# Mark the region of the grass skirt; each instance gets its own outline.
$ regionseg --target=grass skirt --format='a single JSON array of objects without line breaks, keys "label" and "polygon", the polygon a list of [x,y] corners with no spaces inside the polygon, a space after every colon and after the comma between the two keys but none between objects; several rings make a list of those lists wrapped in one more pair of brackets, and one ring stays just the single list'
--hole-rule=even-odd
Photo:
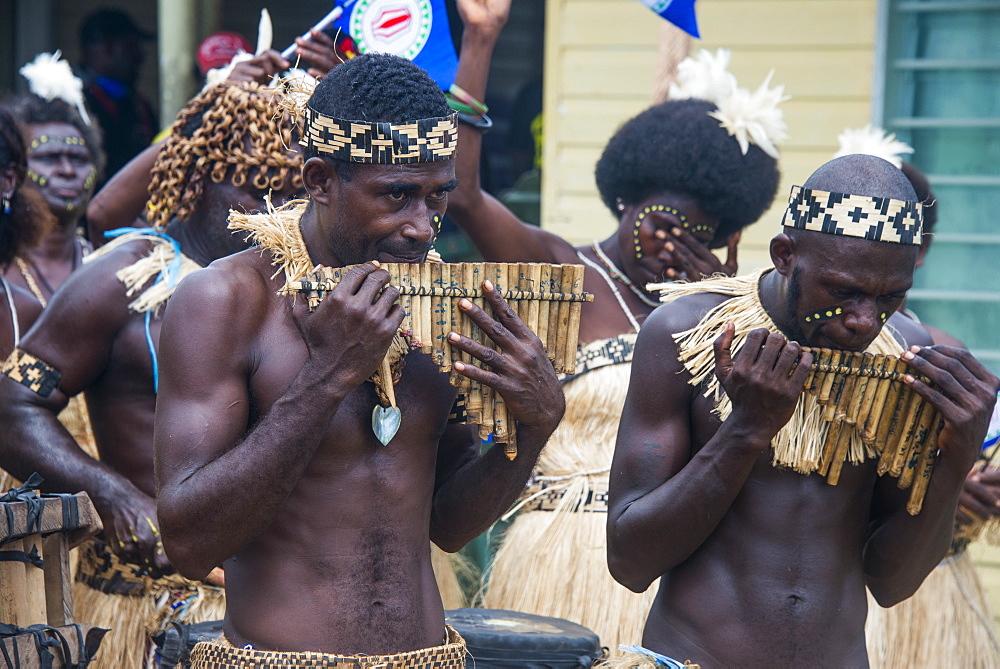
[{"label": "grass skirt", "polygon": [[[614,655],[620,643],[634,643],[641,638],[645,620],[658,587],[654,585],[639,595],[616,583],[608,571],[606,553],[607,485],[620,416],[626,395],[631,364],[606,365],[565,383],[566,409],[565,417],[543,450],[536,468],[536,477],[547,477],[548,491],[562,492],[552,510],[519,512],[506,532],[488,575],[483,606],[571,620],[593,630]],[[576,507],[597,508],[597,500],[603,500],[603,511],[575,511]]]},{"label": "grass skirt", "polygon": [[900,669],[912,667],[952,667],[992,669],[1000,666],[1000,649],[997,644],[996,631],[982,585],[971,559],[966,552],[948,558],[932,571],[914,596],[889,609],[880,608],[869,593],[869,611],[866,627],[868,651],[872,669]]},{"label": "grass skirt", "polygon": [[449,609],[464,608],[467,604],[467,599],[461,585],[461,579],[468,579],[467,572],[471,571],[472,567],[461,555],[446,553],[432,543],[431,548],[432,565],[444,608]]},{"label": "grass skirt", "polygon": [[73,585],[75,619],[111,630],[105,637],[95,659],[89,666],[94,669],[136,669],[149,666],[152,644],[150,638],[176,621],[185,624],[222,619],[225,614],[225,596],[222,588],[194,582],[174,574],[157,580],[139,575],[137,567],[121,562],[100,543],[93,542],[80,547],[78,575]]}]

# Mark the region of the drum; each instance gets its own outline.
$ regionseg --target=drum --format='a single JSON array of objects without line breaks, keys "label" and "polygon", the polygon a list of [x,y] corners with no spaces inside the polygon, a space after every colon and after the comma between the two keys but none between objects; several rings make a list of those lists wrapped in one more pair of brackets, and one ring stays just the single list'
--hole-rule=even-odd
[{"label": "drum", "polygon": [[467,667],[476,669],[493,668],[553,669],[591,667],[595,661],[604,655],[597,635],[586,627],[566,620],[506,610],[466,608],[446,611],[446,621],[457,630],[466,641],[468,650]]},{"label": "drum", "polygon": [[212,641],[222,636],[223,620],[218,620],[192,624],[185,624],[174,622],[163,632],[153,637],[159,669],[174,669],[178,667],[186,669],[190,667],[189,656],[191,651],[196,644],[203,641]]},{"label": "drum", "polygon": [[[508,668],[531,669],[573,669],[589,667],[604,654],[597,635],[587,628],[567,620],[505,610],[468,608],[446,611],[446,621],[458,631],[465,640],[468,648],[467,665],[469,669]],[[222,621],[211,621],[192,625],[173,623],[166,631],[155,637],[160,668],[188,667],[188,654],[197,642],[218,639],[222,633]]]}]

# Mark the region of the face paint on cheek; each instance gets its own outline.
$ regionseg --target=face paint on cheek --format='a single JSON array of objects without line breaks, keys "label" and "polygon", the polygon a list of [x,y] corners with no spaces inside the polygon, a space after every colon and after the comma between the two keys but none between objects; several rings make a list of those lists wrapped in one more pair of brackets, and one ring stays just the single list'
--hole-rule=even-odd
[{"label": "face paint on cheek", "polygon": [[439,235],[441,232],[443,218],[439,213],[434,213],[431,218],[431,221],[434,226],[436,231],[434,235]]},{"label": "face paint on cheek", "polygon": [[46,177],[40,175],[33,170],[28,167],[27,174],[28,178],[32,180],[36,184],[41,187],[44,187],[48,185],[48,181]]},{"label": "face paint on cheek", "polygon": [[89,192],[93,187],[95,183],[96,179],[96,168],[92,166],[84,182],[83,186],[84,190]]},{"label": "face paint on cheek", "polygon": [[805,323],[812,324],[820,321],[827,320],[840,316],[843,312],[843,307],[837,306],[820,310],[808,315],[804,319]]},{"label": "face paint on cheek", "polygon": [[880,320],[882,324],[886,323],[890,316],[890,312],[882,312],[880,315]]}]

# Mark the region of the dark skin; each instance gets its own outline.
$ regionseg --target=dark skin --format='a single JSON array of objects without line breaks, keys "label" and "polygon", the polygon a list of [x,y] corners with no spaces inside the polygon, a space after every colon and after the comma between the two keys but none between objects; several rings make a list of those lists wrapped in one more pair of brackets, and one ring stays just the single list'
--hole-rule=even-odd
[{"label": "dark skin", "polygon": [[[75,280],[59,290],[42,317],[20,345],[61,372],[60,386],[46,399],[4,377],[0,377],[0,446],[5,468],[22,480],[36,470],[45,476],[44,491],[87,491],[102,518],[109,547],[123,559],[148,569],[154,576],[173,571],[159,542],[154,495],[152,434],[155,403],[152,363],[145,336],[144,315],[131,312],[127,306],[136,296],[129,297],[116,272],[145,256],[151,250],[148,243],[137,239],[80,268]],[[191,219],[171,222],[167,231],[179,242],[184,253],[203,266],[228,253],[246,248],[241,236],[231,234],[225,229],[228,206],[263,209],[262,195],[229,185],[209,182]],[[84,453],[56,417],[70,398],[84,391],[101,459],[97,462]],[[154,346],[158,346],[161,319],[157,315],[151,321],[150,333]],[[272,194],[277,204],[295,193],[289,191]]]},{"label": "dark skin", "polygon": [[510,462],[497,447],[481,455],[477,434],[467,426],[446,424],[456,392],[425,354],[409,353],[395,394],[403,416],[401,429],[386,447],[375,440],[370,423],[377,396],[368,378],[377,369],[403,316],[387,273],[368,260],[420,261],[436,233],[430,217],[444,212],[455,171],[450,161],[406,166],[359,165],[346,182],[325,159],[311,158],[302,172],[312,203],[300,222],[312,262],[332,266],[363,262],[310,314],[304,301],[276,295],[284,280],[275,277],[269,254],[253,251],[226,258],[185,282],[172,301],[164,323],[161,391],[156,417],[157,499],[167,552],[183,575],[198,577],[225,560],[228,606],[224,631],[232,643],[273,650],[379,654],[408,651],[442,644],[444,616],[430,561],[429,539],[448,552],[457,550],[499,518],[521,491],[541,448],[563,414],[562,392],[538,339],[525,328],[490,285],[483,284],[496,320],[467,302],[464,310],[503,348],[500,356],[454,334],[451,343],[487,362],[488,371],[456,364],[456,371],[498,389],[518,423],[518,457]]},{"label": "dark skin", "polygon": [[[650,282],[679,279],[695,280],[717,273],[735,274],[737,235],[719,241],[718,246],[728,246],[726,263],[721,262],[709,249],[715,241],[711,232],[690,233],[683,229],[677,216],[664,212],[656,212],[645,217],[639,233],[644,257],[636,258],[633,239],[634,224],[644,208],[651,205],[666,205],[682,212],[692,225],[702,224],[716,230],[720,221],[706,215],[698,202],[685,193],[666,191],[650,193],[639,202],[624,202],[616,232],[599,244],[605,253],[641,290]],[[599,266],[600,261],[589,245],[577,247],[557,235],[522,222],[498,200],[481,189],[479,170],[482,139],[481,131],[459,123],[460,138],[456,169],[460,186],[452,195],[449,212],[454,221],[466,232],[486,260],[506,262],[580,263],[577,251]],[[465,27],[456,83],[478,100],[484,100],[491,56],[497,39],[508,18],[511,0],[460,0],[457,5]],[[582,305],[580,339],[581,344],[634,331],[614,294],[597,272],[588,266],[585,270],[584,289],[594,295],[594,301]],[[653,309],[622,284],[617,282],[616,287],[640,325]]]},{"label": "dark skin", "polygon": [[[65,123],[40,123],[26,126],[26,143],[41,142],[37,147],[29,148],[28,157],[29,178],[32,173],[45,180],[43,184],[27,178],[23,187],[35,189],[42,195],[56,219],[56,225],[42,240],[38,246],[22,252],[38,288],[47,301],[81,261],[82,253],[76,233],[78,223],[92,194],[96,168],[88,148],[79,144],[67,144],[66,140],[75,141],[83,140],[82,134],[73,125]],[[28,284],[18,266],[12,263],[3,274],[13,284],[29,290]]]},{"label": "dark skin", "polygon": [[[19,331],[23,335],[37,319],[42,310],[41,304],[27,291],[16,286],[11,286],[11,294],[13,298],[14,308],[17,314]],[[8,302],[8,298],[5,291],[0,290],[0,358],[5,359],[14,348],[14,327],[11,317],[11,312]]]},{"label": "dark skin", "polygon": [[[965,351],[931,345],[925,330],[898,314],[888,321],[900,343],[914,346],[902,355],[915,374],[926,375],[942,388],[937,392],[909,375],[905,381],[940,410],[946,421],[938,441],[941,453],[920,514],[914,517],[904,510],[908,492],[899,490],[894,479],[876,476],[874,460],[858,466],[845,466],[838,485],[830,487],[822,477],[772,467],[769,442],[792,414],[812,358],[801,353],[800,344],[862,351],[882,328],[879,313],[895,311],[911,284],[915,250],[884,243],[800,233],[775,237],[770,250],[776,269],[761,280],[761,302],[783,333],[754,330],[738,355],[731,356],[732,324],[715,341],[716,372],[733,405],[733,413],[723,424],[712,414],[713,402],[690,384],[672,335],[693,326],[726,296],[703,293],[678,300],[655,311],[640,334],[611,474],[608,527],[609,569],[619,582],[638,592],[661,576],[659,593],[647,620],[642,645],[677,659],[692,659],[704,666],[868,667],[864,633],[866,585],[882,606],[890,606],[911,595],[948,549],[959,492],[984,436],[1000,381]],[[843,316],[809,325],[802,320],[808,312],[836,304],[844,306]],[[795,290],[791,289],[796,268],[800,269]]]}]

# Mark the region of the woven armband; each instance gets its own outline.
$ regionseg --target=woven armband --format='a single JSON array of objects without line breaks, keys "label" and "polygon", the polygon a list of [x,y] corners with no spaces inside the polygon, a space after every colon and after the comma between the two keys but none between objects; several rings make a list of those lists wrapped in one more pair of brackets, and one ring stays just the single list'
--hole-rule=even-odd
[{"label": "woven armband", "polygon": [[6,376],[36,393],[46,399],[58,385],[61,379],[60,372],[43,361],[20,349],[14,349],[7,359],[0,366],[0,374]]}]

